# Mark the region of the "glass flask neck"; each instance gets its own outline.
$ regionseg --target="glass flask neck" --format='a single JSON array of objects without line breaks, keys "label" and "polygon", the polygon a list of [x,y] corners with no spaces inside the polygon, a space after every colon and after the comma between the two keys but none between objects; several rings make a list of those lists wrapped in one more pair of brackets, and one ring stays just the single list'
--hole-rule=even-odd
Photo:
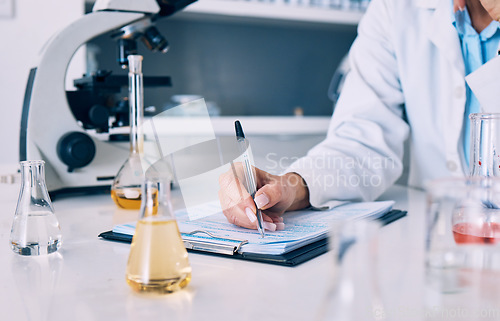
[{"label": "glass flask neck", "polygon": [[45,181],[44,161],[40,160],[34,161],[24,161],[20,163],[21,167],[21,187],[18,205],[18,210],[19,210],[21,203],[33,203],[35,206],[33,210],[40,208],[46,208],[43,210],[48,210],[53,211],[52,205],[48,193]]},{"label": "glass flask neck", "polygon": [[131,126],[130,132],[131,154],[139,154],[143,153],[143,139],[144,139],[142,126],[143,122],[144,106],[143,78],[142,69],[142,61],[143,57],[139,55],[128,55],[129,67],[129,92],[130,128]]},{"label": "glass flask neck", "polygon": [[160,220],[162,221],[175,219],[173,212],[170,195],[170,185],[171,181],[169,176],[164,177],[146,177],[143,187],[142,194],[143,195],[141,207],[141,215],[140,219],[147,219]]}]

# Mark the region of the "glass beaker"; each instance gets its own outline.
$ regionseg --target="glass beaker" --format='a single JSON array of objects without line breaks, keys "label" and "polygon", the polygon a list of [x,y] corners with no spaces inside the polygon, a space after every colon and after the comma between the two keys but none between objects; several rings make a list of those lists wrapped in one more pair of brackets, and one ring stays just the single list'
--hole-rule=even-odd
[{"label": "glass beaker", "polygon": [[142,56],[138,55],[128,55],[128,61],[129,71],[128,75],[129,79],[129,94],[130,126],[130,152],[129,156],[116,175],[111,188],[111,197],[118,206],[125,209],[140,209],[141,205],[141,186],[144,179],[144,174],[142,164],[144,160],[144,151],[143,147],[144,141],[143,127],[144,99],[143,89]]},{"label": "glass beaker", "polygon": [[10,240],[11,247],[14,252],[21,255],[34,256],[53,253],[61,247],[62,238],[59,223],[55,215],[47,189],[45,182],[44,165],[44,160],[20,161],[21,169],[21,188],[11,231]]},{"label": "glass beaker", "polygon": [[[441,179],[431,182],[427,190],[427,210],[426,259],[425,273],[426,279],[426,305],[433,311],[461,311],[460,317],[449,318],[445,320],[498,320],[500,313],[500,179],[496,177],[469,177],[467,178],[451,178]],[[498,311],[495,318],[482,317],[482,311]],[[427,320],[443,320],[437,316],[432,314]]]},{"label": "glass beaker", "polygon": [[379,221],[365,220],[355,220],[334,222],[329,239],[329,244],[331,249],[330,254],[333,258],[334,262],[329,289],[315,319],[319,321],[336,320],[341,321],[364,320],[387,320],[378,278],[378,232],[381,225]]},{"label": "glass beaker", "polygon": [[131,246],[126,273],[127,283],[137,292],[169,293],[182,289],[191,281],[191,269],[188,259],[188,255],[181,238],[172,208],[170,198],[170,185],[171,181],[169,173],[157,173],[147,174],[143,186],[143,196],[140,219],[137,223]]},{"label": "glass beaker", "polygon": [[[484,256],[494,247],[498,253],[499,248],[494,245],[500,245],[500,179],[495,177],[471,177],[469,178],[449,178],[436,180],[430,183],[428,188],[426,251],[427,272],[430,277],[443,292],[452,292],[459,291],[465,286],[463,274],[464,269],[473,268],[487,269],[492,268],[500,270],[499,262],[494,263],[487,260],[475,261],[479,257],[476,252],[482,252]],[[490,266],[491,263],[499,266]]]},{"label": "glass beaker", "polygon": [[473,113],[469,115],[471,126],[470,162],[470,176],[500,176],[500,113]]}]

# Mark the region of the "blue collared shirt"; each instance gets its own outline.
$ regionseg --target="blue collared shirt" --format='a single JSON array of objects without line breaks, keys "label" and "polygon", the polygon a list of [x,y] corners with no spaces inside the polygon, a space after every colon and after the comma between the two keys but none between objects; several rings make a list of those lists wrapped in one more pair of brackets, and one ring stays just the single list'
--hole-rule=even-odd
[{"label": "blue collared shirt", "polygon": [[[467,8],[463,11],[457,11],[452,16],[452,22],[457,31],[461,41],[462,52],[465,66],[465,74],[467,75],[473,72],[485,63],[497,55],[500,39],[500,23],[497,21],[493,21],[483,30],[478,34],[476,30],[472,27],[471,20]],[[467,85],[466,100],[464,119],[464,128],[463,135],[465,160],[469,166],[470,132],[470,126],[469,113],[480,113],[480,103]]]}]

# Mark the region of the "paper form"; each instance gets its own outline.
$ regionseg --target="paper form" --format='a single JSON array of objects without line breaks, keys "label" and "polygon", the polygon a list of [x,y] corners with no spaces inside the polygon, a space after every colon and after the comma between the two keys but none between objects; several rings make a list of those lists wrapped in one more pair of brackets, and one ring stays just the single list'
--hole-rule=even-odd
[{"label": "paper form", "polygon": [[[281,231],[267,232],[265,238],[260,238],[258,231],[242,228],[229,223],[222,212],[194,221],[189,221],[187,211],[181,210],[176,212],[179,229],[184,240],[201,240],[212,243],[220,243],[221,240],[213,239],[204,234],[186,235],[195,230],[202,230],[213,234],[221,238],[228,238],[248,241],[248,244],[243,245],[240,252],[266,254],[282,254],[310,243],[322,238],[328,233],[332,222],[342,220],[350,220],[366,218],[378,218],[393,208],[394,201],[348,203],[326,211],[308,210],[289,212],[284,215],[285,229]],[[135,223],[116,226],[112,232],[132,235],[134,233]],[[201,205],[198,210],[212,210],[214,206],[220,207],[217,201]]]}]

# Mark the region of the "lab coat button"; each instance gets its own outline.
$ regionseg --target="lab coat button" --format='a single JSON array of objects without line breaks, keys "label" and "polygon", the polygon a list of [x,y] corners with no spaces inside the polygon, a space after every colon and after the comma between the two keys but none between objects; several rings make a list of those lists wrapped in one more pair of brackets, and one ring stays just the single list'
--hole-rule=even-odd
[{"label": "lab coat button", "polygon": [[453,172],[457,170],[457,166],[456,162],[452,161],[447,161],[446,165],[448,169],[449,170]]},{"label": "lab coat button", "polygon": [[459,86],[455,88],[455,97],[458,98],[462,98],[464,94],[464,88],[460,86]]}]

